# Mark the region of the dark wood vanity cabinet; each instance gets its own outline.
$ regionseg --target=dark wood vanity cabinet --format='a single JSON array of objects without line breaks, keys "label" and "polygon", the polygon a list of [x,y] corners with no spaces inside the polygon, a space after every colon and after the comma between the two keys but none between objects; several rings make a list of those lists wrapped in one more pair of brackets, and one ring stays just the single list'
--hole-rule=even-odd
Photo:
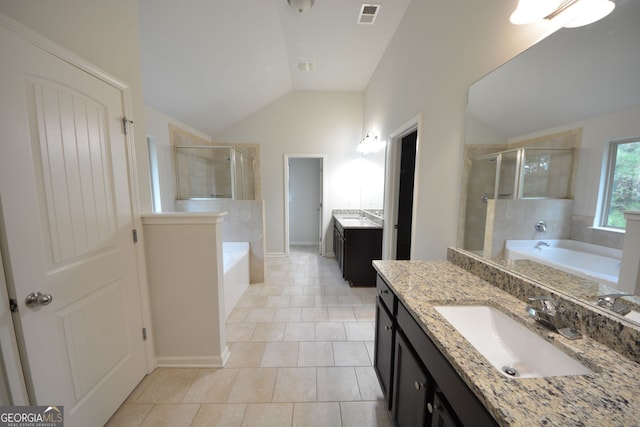
[{"label": "dark wood vanity cabinet", "polygon": [[375,286],[376,276],[376,272],[372,265],[372,261],[381,259],[382,255],[382,228],[343,228],[338,221],[334,221],[334,252],[342,272],[343,278],[349,282],[351,286]]},{"label": "dark wood vanity cabinet", "polygon": [[374,368],[379,379],[388,409],[396,427],[431,426],[443,427],[464,426],[498,426],[495,421],[463,381],[440,351],[426,334],[382,278],[377,276],[376,330],[374,356]]}]

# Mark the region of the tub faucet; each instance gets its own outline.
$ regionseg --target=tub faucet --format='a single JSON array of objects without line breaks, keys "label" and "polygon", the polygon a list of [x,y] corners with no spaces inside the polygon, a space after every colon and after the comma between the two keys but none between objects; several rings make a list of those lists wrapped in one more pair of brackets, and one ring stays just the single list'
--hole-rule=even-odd
[{"label": "tub faucet", "polygon": [[597,305],[599,306],[608,308],[612,311],[618,314],[625,315],[630,312],[631,308],[630,306],[618,300],[619,298],[627,296],[633,296],[630,294],[613,294],[599,295]]},{"label": "tub faucet", "polygon": [[539,241],[535,246],[536,249],[541,249],[539,248],[543,246],[547,247],[550,247],[550,244],[547,242],[543,241]]}]

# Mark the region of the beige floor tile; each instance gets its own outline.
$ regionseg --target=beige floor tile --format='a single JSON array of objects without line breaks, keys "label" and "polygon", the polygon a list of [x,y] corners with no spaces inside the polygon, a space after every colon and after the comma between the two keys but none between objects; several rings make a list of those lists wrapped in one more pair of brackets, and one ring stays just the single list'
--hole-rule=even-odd
[{"label": "beige floor tile", "polygon": [[365,402],[340,402],[342,421],[342,426],[376,427],[391,427],[392,425],[384,405],[384,401],[367,401]]},{"label": "beige floor tile", "polygon": [[303,367],[334,366],[333,349],[331,341],[326,341],[322,342],[299,342],[298,362],[298,366]]},{"label": "beige floor tile", "polygon": [[366,341],[365,343],[369,357],[373,365],[375,350],[375,342],[373,341]]},{"label": "beige floor tile", "polygon": [[343,323],[341,322],[315,322],[315,339],[319,341],[346,341],[346,335]]},{"label": "beige floor tile", "polygon": [[242,425],[244,427],[283,427],[290,426],[292,421],[293,405],[292,403],[271,403],[269,404],[252,404],[248,405],[244,421]]},{"label": "beige floor tile", "polygon": [[188,404],[162,403],[154,406],[141,425],[141,427],[186,427],[190,426],[199,408],[199,404]]},{"label": "beige floor tile", "polygon": [[375,308],[363,307],[354,307],[353,309],[357,320],[360,321],[375,321]]},{"label": "beige floor tile", "polygon": [[[358,401],[361,399],[354,369],[351,367],[328,367],[324,368],[317,368],[317,385],[318,401]],[[356,425],[354,424],[344,424],[347,425]]]},{"label": "beige floor tile", "polygon": [[245,317],[245,322],[272,322],[275,315],[275,308],[250,308]]},{"label": "beige floor tile", "polygon": [[265,305],[265,307],[288,307],[290,306],[290,302],[291,296],[268,296]]},{"label": "beige floor tile", "polygon": [[280,368],[278,370],[273,398],[273,402],[307,402],[316,400],[316,368]]},{"label": "beige floor tile", "polygon": [[285,328],[284,341],[310,341],[315,339],[315,324],[311,322],[300,322],[296,323],[287,323]]},{"label": "beige floor tile", "polygon": [[166,368],[160,370],[151,383],[145,389],[136,400],[136,403],[159,403],[180,402],[188,389],[199,373],[199,369],[192,369]]},{"label": "beige floor tile", "polygon": [[303,294],[303,287],[299,286],[283,286],[279,288],[281,289],[281,295],[298,296],[304,295]]},{"label": "beige floor tile", "polygon": [[369,322],[345,322],[345,329],[348,341],[370,341],[375,339],[375,331],[373,325]]},{"label": "beige floor tile", "polygon": [[139,427],[152,409],[154,405],[152,404],[132,404],[124,403],[107,423],[105,427]]},{"label": "beige floor tile", "polygon": [[356,341],[350,342],[333,342],[333,346],[335,366],[371,366],[372,364],[369,358],[364,342]]},{"label": "beige floor tile", "polygon": [[163,369],[155,369],[151,374],[145,375],[138,385],[134,389],[127,398],[125,402],[131,403],[135,402],[149,385],[152,383],[162,370]]},{"label": "beige floor tile", "polygon": [[293,307],[313,307],[314,305],[314,296],[306,295],[296,295],[291,297],[290,302],[290,306]]},{"label": "beige floor tile", "polygon": [[277,372],[277,368],[250,368],[246,369],[240,369],[237,375],[226,402],[231,403],[245,403],[268,402],[272,400],[273,391]]},{"label": "beige floor tile", "polygon": [[338,305],[338,297],[334,295],[316,295],[318,296],[314,296],[314,306],[319,307],[339,306]]},{"label": "beige floor tile", "polygon": [[259,295],[244,295],[237,303],[236,307],[241,308],[255,308],[264,307],[266,303],[268,297]]},{"label": "beige floor tile", "polygon": [[306,285],[305,287],[304,285],[303,295],[310,295],[317,296],[322,295],[322,286],[316,285]]},{"label": "beige floor tile", "polygon": [[265,342],[282,341],[284,336],[285,327],[285,323],[257,323],[253,334],[251,338],[251,342]]},{"label": "beige floor tile", "polygon": [[252,295],[263,295],[262,292],[264,286],[258,285],[252,285],[247,288],[243,294],[243,296]]},{"label": "beige floor tile", "polygon": [[348,295],[346,296],[338,296],[338,301],[339,305],[344,306],[361,306],[362,304],[362,300],[357,296]]},{"label": "beige floor tile", "polygon": [[370,367],[356,367],[354,368],[358,382],[361,398],[364,400],[379,400],[384,398],[376,375],[373,367],[369,366]]},{"label": "beige floor tile", "polygon": [[354,321],[356,320],[353,308],[349,307],[328,307],[328,315],[330,321]]},{"label": "beige floor tile", "polygon": [[297,427],[338,427],[342,426],[339,402],[315,402],[313,403],[297,403],[294,405],[292,426]]},{"label": "beige floor tile", "polygon": [[184,403],[217,403],[226,402],[230,390],[238,373],[238,369],[230,368],[222,369],[203,369],[188,389],[182,401]]},{"label": "beige floor tile", "polygon": [[328,309],[324,307],[311,307],[309,308],[303,308],[301,312],[301,319],[303,322],[308,321],[328,321]]},{"label": "beige floor tile", "polygon": [[[263,296],[278,296],[282,294],[282,287],[273,285],[262,285],[260,288],[259,294]],[[267,301],[268,303],[268,298]]]},{"label": "beige floor tile", "polygon": [[228,342],[246,342],[250,341],[256,326],[256,322],[239,322],[237,323],[227,323],[226,328],[226,337]]},{"label": "beige floor tile", "polygon": [[232,343],[230,346],[230,356],[225,366],[228,368],[241,368],[258,367],[261,361],[266,343],[257,343]]},{"label": "beige floor tile", "polygon": [[298,342],[270,342],[266,344],[260,367],[293,367],[297,366],[298,354]]},{"label": "beige floor tile", "polygon": [[190,427],[241,427],[245,415],[247,404],[202,404]]},{"label": "beige floor tile", "polygon": [[244,322],[246,316],[250,309],[246,308],[236,307],[232,310],[226,321],[227,323],[238,322]]},{"label": "beige floor tile", "polygon": [[301,308],[297,308],[277,308],[273,321],[276,322],[301,322]]}]

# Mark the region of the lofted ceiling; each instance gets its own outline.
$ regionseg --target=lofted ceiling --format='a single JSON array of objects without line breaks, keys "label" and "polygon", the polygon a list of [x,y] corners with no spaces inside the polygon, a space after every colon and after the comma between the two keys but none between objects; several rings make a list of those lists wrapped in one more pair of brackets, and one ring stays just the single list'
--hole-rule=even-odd
[{"label": "lofted ceiling", "polygon": [[[144,98],[147,105],[210,135],[215,135],[293,90],[352,91],[364,90],[411,0],[378,0],[370,2],[355,0],[316,0],[312,9],[300,14],[291,9],[284,0],[138,0],[139,10],[141,55]],[[357,24],[363,3],[380,5],[374,24]],[[313,71],[300,71],[298,62],[312,62]]]}]

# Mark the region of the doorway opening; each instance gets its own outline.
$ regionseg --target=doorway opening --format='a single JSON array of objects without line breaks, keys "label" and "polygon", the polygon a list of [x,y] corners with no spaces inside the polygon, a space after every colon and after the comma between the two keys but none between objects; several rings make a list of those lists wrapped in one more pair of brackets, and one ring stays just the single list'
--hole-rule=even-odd
[{"label": "doorway opening", "polygon": [[414,217],[414,199],[417,186],[416,179],[418,166],[416,162],[418,155],[419,145],[418,136],[420,128],[421,117],[419,114],[390,135],[386,165],[385,192],[385,228],[383,234],[383,259],[390,259],[407,260],[411,258],[411,253],[415,228]]},{"label": "doorway opening", "polygon": [[326,162],[326,155],[285,155],[285,217],[286,255],[289,254],[290,246],[294,245],[305,246],[317,246],[317,253],[324,256],[324,222],[327,217],[324,211],[324,166]]}]

